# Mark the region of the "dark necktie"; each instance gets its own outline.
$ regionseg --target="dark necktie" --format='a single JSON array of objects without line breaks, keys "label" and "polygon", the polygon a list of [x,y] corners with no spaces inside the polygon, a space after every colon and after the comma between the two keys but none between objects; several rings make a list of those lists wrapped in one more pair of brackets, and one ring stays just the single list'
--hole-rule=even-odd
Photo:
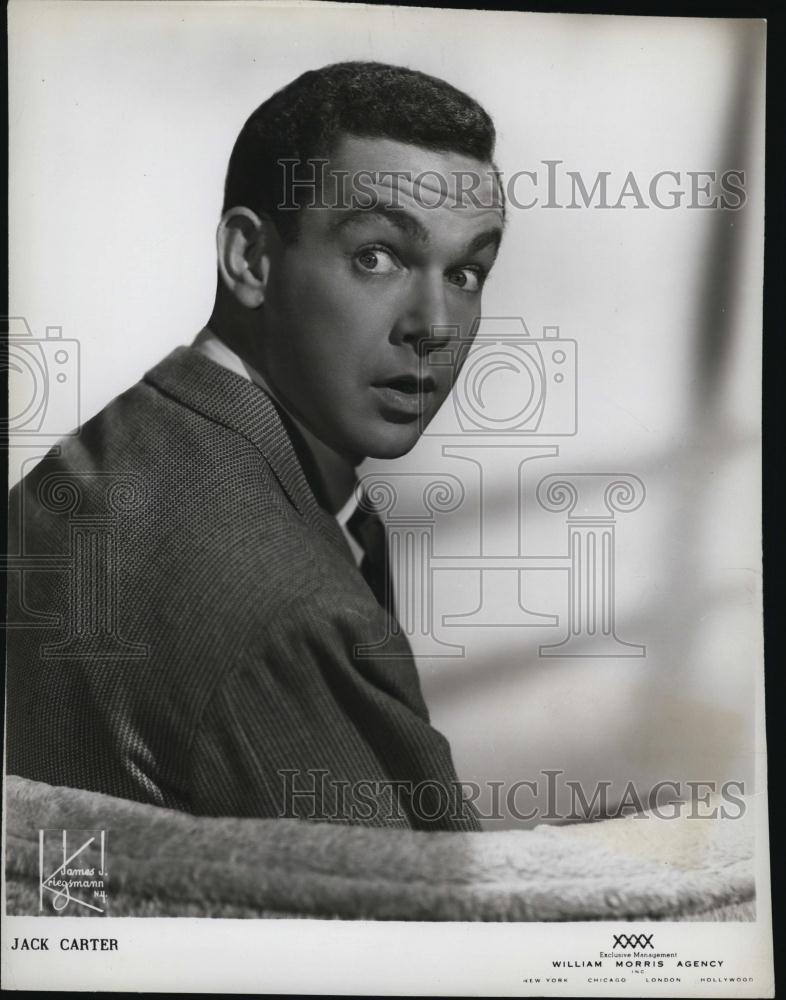
[{"label": "dark necktie", "polygon": [[386,535],[383,523],[375,512],[365,509],[361,501],[347,523],[346,527],[363,551],[363,557],[360,564],[360,571],[381,606],[393,614],[392,587],[388,567]]}]

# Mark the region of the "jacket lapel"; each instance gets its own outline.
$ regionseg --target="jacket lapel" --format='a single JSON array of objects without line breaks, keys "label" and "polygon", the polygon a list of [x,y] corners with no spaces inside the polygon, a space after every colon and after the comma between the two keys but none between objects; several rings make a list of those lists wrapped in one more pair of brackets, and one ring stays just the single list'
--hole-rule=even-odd
[{"label": "jacket lapel", "polygon": [[145,375],[145,380],[179,402],[209,419],[240,434],[257,447],[295,508],[306,521],[340,548],[343,555],[354,563],[354,559],[336,520],[319,505],[305,475],[284,423],[276,407],[267,394],[257,386],[211,360],[192,347],[178,347]]}]

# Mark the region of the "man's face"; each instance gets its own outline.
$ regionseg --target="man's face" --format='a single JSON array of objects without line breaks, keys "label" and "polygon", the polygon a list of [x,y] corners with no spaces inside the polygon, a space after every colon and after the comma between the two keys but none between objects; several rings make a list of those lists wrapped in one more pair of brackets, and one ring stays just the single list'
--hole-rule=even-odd
[{"label": "man's face", "polygon": [[[453,366],[430,364],[427,346],[436,351],[461,336],[466,344],[480,312],[483,283],[495,260],[503,223],[490,165],[453,153],[438,153],[390,140],[345,136],[327,164],[328,182],[341,171],[368,171],[361,183],[373,191],[375,207],[350,209],[348,198],[336,207],[299,210],[297,239],[273,253],[263,307],[264,327],[260,337],[258,363],[282,402],[323,442],[356,461],[363,457],[395,458],[409,451],[448,395],[456,373]],[[463,171],[465,192],[470,171],[481,180],[472,200],[457,192],[457,176]],[[406,170],[413,179],[428,171],[418,189],[403,179],[383,179],[380,174]],[[434,173],[443,178],[449,195],[445,198]]]}]

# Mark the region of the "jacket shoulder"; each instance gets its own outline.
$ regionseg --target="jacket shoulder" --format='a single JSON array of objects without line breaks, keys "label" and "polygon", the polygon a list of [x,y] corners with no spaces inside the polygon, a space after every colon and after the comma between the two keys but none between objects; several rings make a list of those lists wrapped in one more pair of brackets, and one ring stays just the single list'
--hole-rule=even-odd
[{"label": "jacket shoulder", "polygon": [[343,557],[300,516],[259,448],[240,433],[193,410],[142,380],[110,403],[82,427],[78,436],[61,441],[12,491],[12,546],[19,551],[62,553],[68,550],[74,521],[97,517],[111,525],[119,584],[134,597],[130,604],[149,618],[154,603],[155,617],[187,622],[198,631],[209,628],[216,614],[197,614],[187,602],[261,619],[274,614],[277,607],[306,599],[308,594],[333,580],[335,563]]}]

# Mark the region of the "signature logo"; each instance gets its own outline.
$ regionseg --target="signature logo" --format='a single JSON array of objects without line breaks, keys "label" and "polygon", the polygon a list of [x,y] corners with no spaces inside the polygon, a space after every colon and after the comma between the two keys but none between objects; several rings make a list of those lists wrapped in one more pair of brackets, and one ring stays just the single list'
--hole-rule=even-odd
[{"label": "signature logo", "polygon": [[108,872],[106,866],[107,835],[105,830],[50,830],[40,829],[39,834],[39,911],[60,914],[74,908],[83,908],[93,914],[102,915],[106,914]]}]

